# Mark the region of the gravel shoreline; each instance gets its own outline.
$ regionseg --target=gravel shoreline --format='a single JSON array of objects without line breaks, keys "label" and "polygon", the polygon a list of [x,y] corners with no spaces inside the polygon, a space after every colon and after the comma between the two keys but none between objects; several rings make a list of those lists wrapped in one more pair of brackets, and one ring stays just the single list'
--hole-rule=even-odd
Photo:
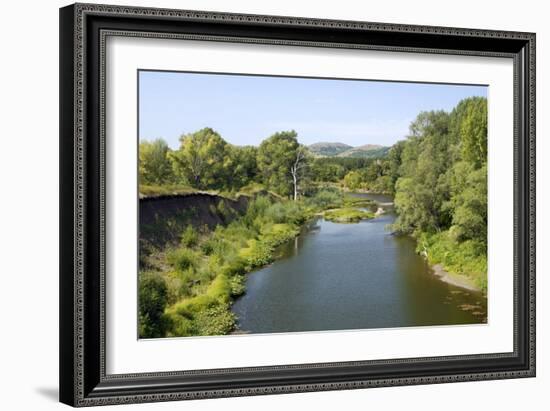
[{"label": "gravel shoreline", "polygon": [[456,274],[453,274],[446,272],[441,264],[436,264],[432,266],[434,274],[441,280],[449,284],[466,289],[472,291],[480,292],[481,290],[468,278],[464,276]]}]

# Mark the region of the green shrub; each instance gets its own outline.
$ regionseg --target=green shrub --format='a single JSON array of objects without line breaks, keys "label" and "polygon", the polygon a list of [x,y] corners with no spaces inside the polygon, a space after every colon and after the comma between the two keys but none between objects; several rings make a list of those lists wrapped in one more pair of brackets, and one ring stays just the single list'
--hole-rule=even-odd
[{"label": "green shrub", "polygon": [[260,240],[272,249],[277,246],[282,244],[294,238],[299,233],[299,229],[295,226],[290,224],[273,224],[264,227],[262,231],[260,236]]},{"label": "green shrub", "polygon": [[261,217],[261,221],[279,224],[286,223],[299,224],[305,220],[305,212],[301,205],[292,201],[286,202],[278,202],[273,204],[266,209]]},{"label": "green shrub", "polygon": [[207,290],[207,295],[212,298],[224,303],[228,303],[231,293],[231,285],[229,281],[227,276],[220,274],[214,279],[210,285]]},{"label": "green shrub", "polygon": [[218,266],[214,266],[209,264],[208,266],[204,266],[197,270],[196,269],[195,277],[195,281],[201,284],[207,284],[216,277],[216,273],[219,268]]},{"label": "green shrub", "polygon": [[181,270],[177,270],[170,273],[170,276],[173,276],[178,278],[183,282],[188,283],[192,283],[195,278],[196,275],[195,270],[192,266],[187,269],[182,271]]},{"label": "green shrub", "polygon": [[287,215],[285,207],[282,203],[278,202],[271,205],[267,208],[262,216],[261,216],[263,220],[268,221],[275,223],[282,223],[286,221]]},{"label": "green shrub", "polygon": [[223,261],[225,256],[233,249],[233,245],[229,242],[222,238],[218,238],[217,235],[212,241],[212,245],[213,249],[210,255],[211,258],[216,257],[221,261]]},{"label": "green shrub", "polygon": [[167,318],[169,318],[170,328],[166,335],[169,337],[183,337],[196,335],[195,328],[193,320],[175,313],[170,313],[172,314],[167,314]]},{"label": "green shrub", "polygon": [[246,270],[246,263],[239,255],[235,254],[235,258],[227,261],[223,266],[220,271],[223,275],[224,274],[229,277],[237,275],[245,274]]},{"label": "green shrub", "polygon": [[309,205],[318,210],[323,210],[331,208],[336,208],[342,206],[342,196],[338,189],[333,189],[329,188],[325,188],[320,190],[312,197],[308,199],[308,205]]},{"label": "green shrub", "polygon": [[204,310],[218,304],[217,300],[206,294],[202,294],[197,296],[187,299],[181,301],[170,307],[170,313],[175,313],[182,316],[192,319],[194,315],[200,311]]},{"label": "green shrub", "polygon": [[156,338],[164,336],[167,328],[167,322],[164,316],[164,310],[168,301],[168,288],[162,276],[157,273],[146,272],[139,275],[139,291],[138,295],[139,315],[139,333],[141,338]]},{"label": "green shrub", "polygon": [[192,283],[187,274],[184,274],[178,271],[174,271],[166,274],[164,276],[168,291],[168,304],[173,304],[183,298],[191,296],[191,287]]},{"label": "green shrub", "polygon": [[181,242],[183,246],[191,248],[197,245],[199,236],[197,232],[192,225],[188,225],[184,231],[181,238]]},{"label": "green shrub", "polygon": [[172,311],[166,315],[170,328],[166,335],[170,336],[196,336],[219,335],[227,334],[235,328],[235,315],[232,313],[228,304],[221,303],[216,300],[212,300],[205,304],[196,304],[184,311],[181,309],[177,311]]},{"label": "green shrub", "polygon": [[249,203],[246,214],[241,219],[244,224],[249,227],[253,226],[254,221],[257,217],[261,217],[265,214],[265,210],[270,206],[271,206],[272,202],[267,196],[258,196],[253,200]]},{"label": "green shrub", "polygon": [[260,241],[252,239],[248,241],[249,246],[240,250],[239,254],[244,259],[247,272],[253,269],[271,263],[273,258],[272,255],[272,248],[268,245]]},{"label": "green shrub", "polygon": [[170,251],[167,255],[167,260],[176,270],[184,271],[190,268],[194,268],[198,266],[199,262],[199,255],[192,250],[184,248],[174,250]]},{"label": "green shrub", "polygon": [[208,256],[212,254],[214,250],[215,246],[215,240],[211,238],[204,240],[200,245],[200,249],[204,254]]},{"label": "green shrub", "polygon": [[230,279],[231,295],[231,296],[236,297],[241,295],[245,293],[246,289],[245,282],[245,276],[241,275],[235,275]]},{"label": "green shrub", "polygon": [[208,309],[198,312],[194,320],[194,332],[198,335],[222,335],[227,334],[233,330],[235,326],[235,315],[230,311],[230,307],[225,304],[220,304],[208,308]]}]

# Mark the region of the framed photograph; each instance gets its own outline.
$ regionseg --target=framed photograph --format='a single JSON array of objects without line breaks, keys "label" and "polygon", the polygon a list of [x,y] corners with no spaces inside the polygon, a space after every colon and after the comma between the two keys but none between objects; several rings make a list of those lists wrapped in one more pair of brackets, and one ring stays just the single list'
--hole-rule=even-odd
[{"label": "framed photograph", "polygon": [[82,4],[60,9],[60,211],[61,215],[60,298],[60,400],[68,405],[82,406],[528,377],[535,375],[535,34],[531,33]]}]

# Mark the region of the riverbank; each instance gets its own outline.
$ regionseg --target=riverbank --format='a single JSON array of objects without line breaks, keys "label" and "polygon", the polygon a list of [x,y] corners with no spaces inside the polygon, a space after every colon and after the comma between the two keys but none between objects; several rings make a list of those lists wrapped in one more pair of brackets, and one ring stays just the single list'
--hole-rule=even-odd
[{"label": "riverbank", "polygon": [[471,291],[477,292],[481,292],[481,289],[475,285],[473,281],[467,277],[463,275],[450,273],[445,270],[441,264],[435,264],[431,266],[434,273],[440,280],[444,282],[452,285],[458,287]]},{"label": "riverbank", "polygon": [[[413,236],[418,245],[417,252],[427,259],[434,274],[441,281],[470,291],[486,293],[486,257],[471,249],[470,244],[455,246],[449,242],[445,233],[429,236],[425,234],[417,238]],[[389,196],[385,193],[375,193],[365,190],[357,190],[353,192],[346,192],[344,199],[345,208],[332,210],[327,210],[321,214],[326,220],[338,223],[355,223],[365,219],[370,219],[386,213],[388,208],[393,206],[393,201],[382,201],[376,197]],[[378,209],[374,213],[364,212],[361,208],[374,206]],[[369,195],[374,197],[367,199],[360,195]],[[462,270],[470,274],[461,274]],[[451,270],[445,268],[446,264]]]},{"label": "riverbank", "polygon": [[[280,256],[277,251],[278,247],[296,238],[308,222],[317,215],[329,223],[332,209],[335,223],[350,223],[381,216],[383,220],[392,202],[386,196],[373,194],[366,198],[365,194],[353,196],[332,191],[321,191],[314,196],[295,201],[281,200],[268,196],[251,197],[243,214],[230,213],[225,202],[221,201],[214,207],[202,207],[211,212],[224,217],[213,227],[198,221],[188,224],[180,235],[179,244],[150,251],[140,273],[140,336],[144,338],[222,335],[238,331],[237,318],[232,309],[233,303],[246,292],[248,274],[267,267]],[[448,271],[439,261],[432,261],[425,255],[434,268],[434,274],[443,281],[473,291],[476,285]],[[432,245],[425,241],[423,245],[429,245],[430,258],[436,256],[432,252]],[[350,257],[346,261],[352,266],[358,262]],[[364,271],[357,267],[357,275]],[[373,213],[383,208],[384,212]],[[363,241],[358,236],[355,242]],[[354,217],[349,220],[341,218]]]},{"label": "riverbank", "polygon": [[[446,232],[432,235],[424,234],[417,237],[412,236],[417,243],[417,252],[421,255],[428,261],[435,276],[440,280],[444,282],[470,291],[486,293],[486,258],[477,250],[473,249],[472,244],[467,242],[465,245],[457,245],[452,242]],[[386,212],[388,207],[393,206],[393,202],[383,202],[375,199],[374,201],[378,208],[374,215],[378,216]],[[374,196],[386,195],[382,193],[367,193]],[[366,193],[358,192],[358,194],[368,194]],[[469,273],[464,275],[462,272]]]},{"label": "riverbank", "polygon": [[424,256],[433,269],[435,274],[444,281],[465,288],[481,292],[485,294],[487,291],[487,258],[485,246],[473,241],[469,241],[457,242],[449,231],[443,231],[435,234],[422,233],[416,237],[417,245],[417,252]]},{"label": "riverbank", "polygon": [[[268,196],[259,196],[250,200],[244,214],[211,227],[195,222],[187,225],[181,236],[180,244],[151,252],[147,255],[140,273],[140,336],[144,338],[213,335],[223,335],[234,331],[236,322],[231,306],[234,300],[245,292],[245,275],[269,264],[276,258],[275,251],[278,246],[291,240],[299,234],[302,227],[315,213],[334,202],[334,197],[325,194],[297,202],[286,200],[281,201]],[[164,296],[160,304],[158,300],[159,295]]]},{"label": "riverbank", "polygon": [[[232,211],[233,200],[219,198],[209,194],[201,194],[203,198],[220,200],[214,204],[192,204],[192,209],[204,210],[205,215],[194,213],[195,218],[182,220],[180,225],[169,225],[179,233],[179,242],[170,242],[164,247],[150,246],[147,253],[140,253],[140,336],[144,338],[227,334],[235,330],[236,319],[231,310],[232,302],[246,291],[246,275],[273,262],[276,258],[276,248],[282,244],[291,241],[299,234],[305,224],[315,216],[332,209],[325,218],[344,223],[373,218],[374,214],[361,209],[375,204],[370,200],[348,196],[334,190],[321,190],[313,196],[296,201],[285,200],[266,195],[247,197],[246,209],[238,213]],[[157,218],[152,218],[150,224],[156,230],[144,230],[143,235],[152,232],[158,237]],[[161,305],[157,300],[158,294],[165,295]],[[217,219],[214,225],[208,224],[214,215]],[[157,210],[151,213],[156,216],[163,210]],[[187,206],[184,213],[190,213]]]}]

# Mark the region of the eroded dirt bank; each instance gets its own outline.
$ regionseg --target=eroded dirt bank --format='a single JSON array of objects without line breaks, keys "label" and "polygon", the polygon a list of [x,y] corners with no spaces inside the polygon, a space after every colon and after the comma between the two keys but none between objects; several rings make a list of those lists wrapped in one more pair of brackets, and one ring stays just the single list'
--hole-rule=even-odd
[{"label": "eroded dirt bank", "polygon": [[230,199],[217,195],[205,193],[191,193],[193,194],[171,195],[143,198],[139,200],[139,227],[140,249],[143,253],[152,246],[161,248],[168,243],[175,243],[179,241],[182,233],[190,223],[197,229],[206,226],[211,229],[220,224],[224,225],[229,223],[246,212],[250,197],[240,196],[235,200]]}]

